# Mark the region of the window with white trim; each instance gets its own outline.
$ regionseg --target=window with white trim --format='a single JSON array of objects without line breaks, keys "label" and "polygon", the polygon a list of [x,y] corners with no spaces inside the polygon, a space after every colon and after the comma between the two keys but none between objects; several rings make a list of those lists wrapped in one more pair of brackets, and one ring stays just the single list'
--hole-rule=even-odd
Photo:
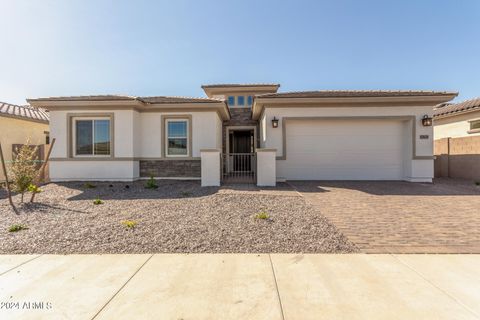
[{"label": "window with white trim", "polygon": [[166,157],[184,157],[189,156],[188,151],[189,138],[188,137],[189,127],[188,129],[189,124],[187,119],[166,119],[166,134],[165,132],[166,139]]},{"label": "window with white trim", "polygon": [[83,118],[74,118],[73,136],[74,146],[74,155],[79,157],[84,156],[110,156],[111,152],[110,121],[110,118],[99,118],[101,117],[93,119]]}]

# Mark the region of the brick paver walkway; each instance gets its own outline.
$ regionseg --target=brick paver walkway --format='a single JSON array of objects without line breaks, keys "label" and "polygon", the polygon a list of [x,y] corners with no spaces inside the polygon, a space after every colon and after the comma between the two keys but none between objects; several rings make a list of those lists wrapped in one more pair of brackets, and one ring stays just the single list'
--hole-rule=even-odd
[{"label": "brick paver walkway", "polygon": [[480,188],[470,181],[444,179],[436,180],[434,184],[423,184],[403,182],[324,182],[320,181],[290,182],[304,197],[332,222],[363,252],[379,253],[480,253]]}]

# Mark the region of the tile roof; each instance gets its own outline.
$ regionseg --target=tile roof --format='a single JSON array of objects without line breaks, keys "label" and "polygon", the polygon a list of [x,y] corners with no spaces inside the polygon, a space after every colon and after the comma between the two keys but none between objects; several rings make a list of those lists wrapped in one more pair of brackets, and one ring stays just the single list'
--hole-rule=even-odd
[{"label": "tile roof", "polygon": [[432,96],[453,95],[457,95],[457,92],[437,91],[427,91],[421,90],[417,91],[405,90],[321,90],[319,91],[304,91],[294,92],[272,93],[258,95],[257,98],[309,98],[338,97],[392,97],[396,96],[400,97],[407,96]]},{"label": "tile roof", "polygon": [[18,118],[31,121],[41,122],[48,123],[49,121],[49,115],[48,111],[42,108],[37,108],[27,105],[22,106],[18,105],[9,104],[9,103],[0,102],[0,116],[4,116]]},{"label": "tile roof", "polygon": [[47,97],[41,98],[29,99],[27,100],[44,101],[100,101],[123,100],[134,100],[137,98],[133,97],[124,95],[87,95],[83,96],[73,96],[51,97]]},{"label": "tile roof", "polygon": [[88,95],[86,96],[73,96],[55,97],[51,97],[32,99],[27,99],[33,101],[113,101],[117,100],[121,101],[136,100],[141,101],[145,103],[153,103],[157,104],[166,103],[199,103],[220,102],[224,101],[220,99],[202,98],[189,97],[167,96],[158,96],[138,97],[123,95]]},{"label": "tile roof", "polygon": [[138,99],[144,102],[149,103],[153,103],[158,104],[165,103],[169,104],[173,103],[203,103],[220,102],[224,102],[224,100],[220,99],[206,98],[184,97],[161,96],[156,96],[152,97],[138,97]]},{"label": "tile roof", "polygon": [[273,86],[280,87],[280,84],[270,83],[271,84],[266,83],[254,84],[240,84],[236,83],[238,84],[217,84],[203,85],[200,87],[205,88],[215,88],[234,87],[271,87]]},{"label": "tile roof", "polygon": [[476,109],[480,110],[480,97],[468,100],[459,103],[441,104],[436,107],[434,113],[434,117],[445,116],[452,116],[456,114],[474,110]]}]

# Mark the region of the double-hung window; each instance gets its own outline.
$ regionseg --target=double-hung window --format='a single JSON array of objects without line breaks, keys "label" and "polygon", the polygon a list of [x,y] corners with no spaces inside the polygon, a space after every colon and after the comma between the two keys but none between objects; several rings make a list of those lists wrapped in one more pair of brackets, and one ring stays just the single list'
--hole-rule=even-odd
[{"label": "double-hung window", "polygon": [[74,118],[74,127],[73,131],[74,137],[74,155],[79,157],[84,156],[111,156],[111,149],[110,118],[99,118],[101,117],[93,119],[81,118]]},{"label": "double-hung window", "polygon": [[189,140],[188,142],[189,123],[187,119],[166,119],[166,130],[165,134],[166,138],[166,157],[184,157],[189,156],[188,152],[188,148]]}]

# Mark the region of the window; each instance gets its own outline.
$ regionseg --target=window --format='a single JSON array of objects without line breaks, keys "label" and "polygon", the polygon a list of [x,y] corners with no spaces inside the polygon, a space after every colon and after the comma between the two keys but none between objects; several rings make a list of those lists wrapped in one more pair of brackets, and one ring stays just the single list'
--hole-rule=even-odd
[{"label": "window", "polygon": [[247,104],[250,108],[251,107],[253,102],[253,98],[252,96],[248,96],[247,99]]},{"label": "window", "polygon": [[75,149],[75,156],[106,156],[110,155],[110,119],[99,118],[99,119],[80,119],[75,119],[74,133]]},{"label": "window", "polygon": [[172,156],[170,157],[181,156],[188,156],[188,121],[185,119],[166,119],[166,137],[167,141],[166,142],[167,146],[166,151],[166,156]]},{"label": "window", "polygon": [[245,104],[245,97],[243,96],[238,96],[237,99],[237,105],[240,106],[244,106]]},{"label": "window", "polygon": [[474,120],[476,121],[471,121],[470,124],[470,130],[473,131],[480,131],[480,120]]},{"label": "window", "polygon": [[235,97],[233,96],[229,96],[228,99],[228,105],[230,106],[234,106],[235,104]]}]

